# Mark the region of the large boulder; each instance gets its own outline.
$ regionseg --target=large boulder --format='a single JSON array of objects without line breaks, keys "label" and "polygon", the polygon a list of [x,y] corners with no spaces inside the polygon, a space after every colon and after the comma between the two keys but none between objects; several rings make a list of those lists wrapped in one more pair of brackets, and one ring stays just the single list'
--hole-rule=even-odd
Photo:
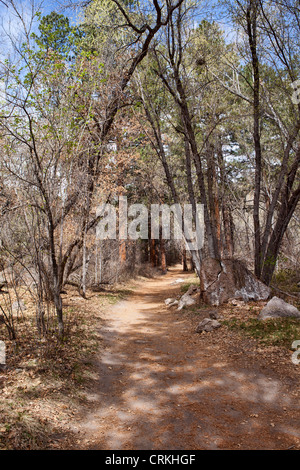
[{"label": "large boulder", "polygon": [[300,313],[298,309],[292,305],[277,297],[273,297],[261,311],[258,317],[259,320],[273,319],[282,318],[298,318],[300,321]]},{"label": "large boulder", "polygon": [[271,292],[270,288],[257,279],[245,266],[240,260],[231,259],[227,259],[220,261],[211,258],[203,259],[201,270],[200,281],[201,295],[205,303],[216,306],[221,305],[227,302],[231,299],[240,299],[246,302],[251,301],[267,300]]}]

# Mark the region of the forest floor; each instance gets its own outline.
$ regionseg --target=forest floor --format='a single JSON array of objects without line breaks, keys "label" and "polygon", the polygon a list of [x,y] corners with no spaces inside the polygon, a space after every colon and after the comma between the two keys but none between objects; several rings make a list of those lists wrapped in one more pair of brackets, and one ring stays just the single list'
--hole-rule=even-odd
[{"label": "forest floor", "polygon": [[[180,312],[175,308],[167,309],[164,300],[182,293],[180,285],[174,282],[179,278],[189,281],[192,274],[184,274],[177,268],[171,268],[168,275],[138,283],[130,297],[114,305],[107,313],[101,328],[102,350],[95,361],[96,379],[91,382],[86,396],[87,402],[81,414],[72,424],[71,429],[77,436],[74,447],[82,449],[130,450],[263,449],[300,449],[299,366],[293,365],[290,350],[275,346],[262,347],[259,341],[241,335],[225,326],[211,333],[195,334],[195,328],[200,320],[207,316],[208,305]],[[218,309],[225,319],[257,315],[262,306],[256,303],[244,308],[229,306]],[[90,308],[97,308],[97,304],[91,299]]]},{"label": "forest floor", "polygon": [[18,334],[23,338],[0,381],[0,448],[38,449],[169,450],[225,449],[300,449],[300,395],[299,378],[300,366],[292,363],[291,338],[286,346],[262,342],[229,325],[244,320],[254,321],[265,303],[252,303],[242,306],[225,305],[216,309],[223,318],[221,328],[211,333],[195,334],[197,324],[209,315],[210,307],[201,303],[179,312],[175,307],[167,309],[164,299],[181,296],[186,286],[198,280],[190,273],[182,273],[180,267],[172,267],[166,276],[160,275],[150,279],[140,278],[115,291],[89,292],[87,300],[82,299],[74,289],[64,294],[64,303],[69,331],[68,339],[64,344],[27,337],[30,331],[25,324]]}]

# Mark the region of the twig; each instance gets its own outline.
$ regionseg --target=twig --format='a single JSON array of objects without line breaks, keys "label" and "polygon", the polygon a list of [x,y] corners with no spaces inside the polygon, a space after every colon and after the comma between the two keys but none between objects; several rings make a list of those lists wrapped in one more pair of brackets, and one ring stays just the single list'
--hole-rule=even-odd
[{"label": "twig", "polygon": [[281,293],[297,300],[299,300],[300,296],[299,294],[297,295],[293,295],[282,290],[272,285],[270,285],[271,288]]}]

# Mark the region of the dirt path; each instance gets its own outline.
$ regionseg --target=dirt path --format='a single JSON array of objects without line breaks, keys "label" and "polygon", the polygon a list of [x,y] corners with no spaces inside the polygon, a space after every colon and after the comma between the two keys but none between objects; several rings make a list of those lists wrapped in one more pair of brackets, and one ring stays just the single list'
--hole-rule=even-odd
[{"label": "dirt path", "polygon": [[173,281],[186,275],[174,268],[166,276],[142,282],[130,298],[115,305],[107,317],[106,327],[102,331],[104,350],[99,360],[99,376],[98,389],[87,397],[91,403],[90,411],[75,428],[83,438],[78,446],[82,448],[113,450],[145,450],[248,449],[279,449],[298,448],[300,440],[298,401],[277,376],[261,369],[259,365],[244,368],[232,358],[226,347],[222,349],[222,331],[200,336],[194,333],[189,322],[181,313],[164,308],[164,300],[179,292]]}]

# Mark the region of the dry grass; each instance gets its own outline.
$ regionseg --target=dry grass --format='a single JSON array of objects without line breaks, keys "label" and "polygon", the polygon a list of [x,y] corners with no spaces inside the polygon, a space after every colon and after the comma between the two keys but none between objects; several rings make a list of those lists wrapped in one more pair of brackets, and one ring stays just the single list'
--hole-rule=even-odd
[{"label": "dry grass", "polygon": [[56,322],[54,317],[48,318],[49,332],[45,338],[39,337],[35,323],[35,308],[29,298],[24,299],[26,309],[23,316],[15,319],[18,340],[10,342],[5,326],[0,324],[0,339],[6,343],[7,366],[5,371],[0,372],[0,449],[40,449],[61,447],[61,440],[73,440],[75,436],[69,425],[71,419],[84,401],[84,387],[93,373],[92,360],[94,353],[99,350],[100,337],[97,328],[101,324],[103,312],[112,301],[123,296],[124,292],[95,294],[89,293],[89,297],[97,295],[97,308],[91,308],[90,302],[81,298],[75,290],[70,289],[64,297],[64,309],[67,336],[63,342],[58,341],[55,331]]}]

